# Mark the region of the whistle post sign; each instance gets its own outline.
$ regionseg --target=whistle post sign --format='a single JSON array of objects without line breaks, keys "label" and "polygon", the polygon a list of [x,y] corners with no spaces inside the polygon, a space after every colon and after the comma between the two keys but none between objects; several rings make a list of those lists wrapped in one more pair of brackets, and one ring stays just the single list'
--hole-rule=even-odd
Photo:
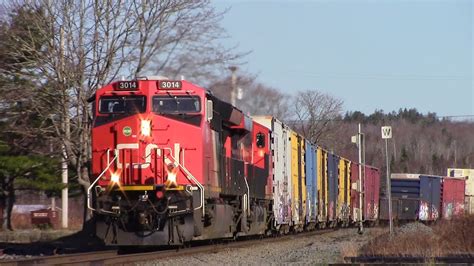
[{"label": "whistle post sign", "polygon": [[381,126],[382,139],[391,139],[392,137],[392,130],[391,126],[383,126],[382,128]]}]

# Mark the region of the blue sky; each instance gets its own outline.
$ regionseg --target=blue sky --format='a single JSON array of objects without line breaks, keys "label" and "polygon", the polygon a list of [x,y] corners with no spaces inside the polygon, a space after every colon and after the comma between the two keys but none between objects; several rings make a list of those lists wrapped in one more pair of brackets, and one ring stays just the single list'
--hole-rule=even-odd
[{"label": "blue sky", "polygon": [[231,8],[222,20],[222,25],[230,36],[223,44],[230,46],[238,43],[240,51],[253,51],[246,59],[248,63],[241,68],[246,72],[258,74],[258,81],[292,94],[299,90],[316,89],[327,92],[344,101],[344,110],[349,111],[359,110],[371,114],[376,108],[388,111],[414,107],[425,113],[429,111],[442,115],[474,115],[473,49],[473,1],[420,1],[347,1],[235,1],[217,1],[213,3],[218,9]]}]

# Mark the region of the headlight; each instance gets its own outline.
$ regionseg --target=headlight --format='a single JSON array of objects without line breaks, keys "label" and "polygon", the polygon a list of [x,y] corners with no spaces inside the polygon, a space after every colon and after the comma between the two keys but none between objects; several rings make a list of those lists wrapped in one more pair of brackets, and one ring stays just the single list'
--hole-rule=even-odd
[{"label": "headlight", "polygon": [[166,183],[167,187],[176,186],[177,184],[177,171],[178,169],[173,164],[169,164],[167,167],[167,179]]},{"label": "headlight", "polygon": [[118,184],[120,181],[120,175],[116,174],[117,173],[112,173],[111,176],[111,182],[115,184]]},{"label": "headlight", "polygon": [[151,121],[149,120],[141,120],[141,134],[144,136],[151,136]]}]

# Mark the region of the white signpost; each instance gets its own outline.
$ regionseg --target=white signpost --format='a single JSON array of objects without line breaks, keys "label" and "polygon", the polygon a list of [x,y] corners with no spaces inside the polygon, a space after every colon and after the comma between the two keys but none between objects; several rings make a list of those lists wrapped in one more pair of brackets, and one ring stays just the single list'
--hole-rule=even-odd
[{"label": "white signpost", "polygon": [[386,178],[387,188],[386,188],[388,199],[388,203],[389,211],[388,209],[389,219],[390,231],[390,235],[392,235],[393,231],[392,211],[391,190],[390,169],[389,161],[388,148],[388,139],[392,139],[392,130],[391,126],[383,126],[382,128],[381,126],[382,139],[385,139],[386,149],[386,165],[387,169]]},{"label": "white signpost", "polygon": [[[361,131],[361,125],[359,122],[358,129],[358,134],[351,137],[351,141],[356,144],[358,148],[359,160],[359,179],[357,183],[357,189],[359,193],[359,209],[358,213],[359,221],[359,233],[362,234],[363,232],[363,217],[362,213],[363,207],[363,181],[362,168],[364,164],[365,166],[365,146],[364,135]],[[364,170],[364,174],[365,176],[365,172]]]}]

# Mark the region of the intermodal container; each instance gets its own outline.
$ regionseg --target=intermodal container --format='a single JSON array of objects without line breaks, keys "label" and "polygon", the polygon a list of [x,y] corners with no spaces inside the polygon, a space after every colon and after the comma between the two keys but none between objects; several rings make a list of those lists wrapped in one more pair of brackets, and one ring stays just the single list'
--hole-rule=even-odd
[{"label": "intermodal container", "polygon": [[306,202],[306,219],[307,223],[315,223],[317,220],[317,208],[318,204],[317,199],[317,176],[316,174],[317,170],[317,166],[316,164],[317,160],[316,147],[312,145],[309,141],[306,141],[305,146],[305,161],[306,189],[307,193]]},{"label": "intermodal container", "polygon": [[420,175],[420,198],[419,219],[423,221],[432,221],[436,220],[440,217],[441,195],[441,177],[437,176]]},{"label": "intermodal container", "polygon": [[444,177],[442,180],[442,215],[443,219],[450,219],[454,216],[458,216],[464,214],[465,204],[464,200],[465,188],[465,180],[463,179]]},{"label": "intermodal container", "polygon": [[336,216],[336,211],[338,196],[338,180],[339,172],[338,174],[339,158],[337,155],[330,153],[328,156],[328,161],[327,165],[328,171],[328,192],[329,196],[328,217],[329,222],[335,222],[337,217]]},{"label": "intermodal container", "polygon": [[379,213],[380,186],[380,172],[378,168],[373,167],[365,165],[364,191],[364,220],[370,221],[374,221],[378,219]]}]

